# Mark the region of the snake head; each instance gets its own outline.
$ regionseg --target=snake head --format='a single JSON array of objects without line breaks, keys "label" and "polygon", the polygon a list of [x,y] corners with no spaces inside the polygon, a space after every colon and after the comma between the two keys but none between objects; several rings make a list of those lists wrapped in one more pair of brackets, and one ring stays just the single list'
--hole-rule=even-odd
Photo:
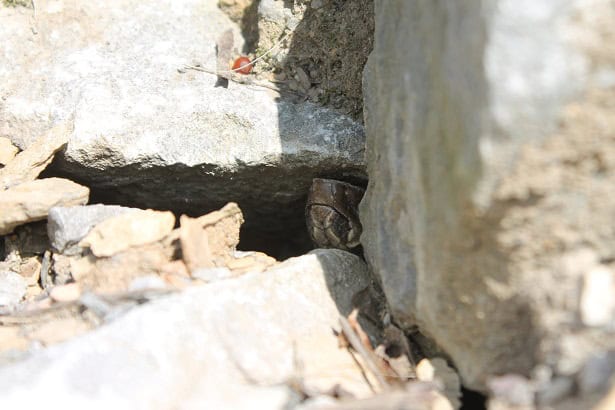
[{"label": "snake head", "polygon": [[334,180],[317,178],[313,180],[309,191],[306,206],[306,221],[310,237],[318,247],[329,248],[337,248],[345,250],[349,250],[359,245],[362,228],[359,217],[358,208],[364,193],[364,189],[345,182]]}]

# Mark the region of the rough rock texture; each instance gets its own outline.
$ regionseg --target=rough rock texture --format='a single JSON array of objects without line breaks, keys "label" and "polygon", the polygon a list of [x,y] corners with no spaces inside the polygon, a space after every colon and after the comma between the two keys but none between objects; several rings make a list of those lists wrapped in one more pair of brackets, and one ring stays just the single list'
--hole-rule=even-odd
[{"label": "rough rock texture", "polygon": [[13,145],[9,139],[5,137],[0,137],[0,166],[4,166],[16,156],[19,151],[17,147]]},{"label": "rough rock texture", "polygon": [[599,282],[611,284],[611,289],[600,293],[601,300],[612,300],[615,296],[611,278],[615,256],[615,195],[615,121],[612,114],[615,103],[615,9],[613,0],[536,2],[507,0],[476,2],[377,0],[375,46],[365,71],[367,149],[370,184],[360,210],[365,231],[362,239],[368,261],[380,277],[396,320],[407,326],[417,324],[451,356],[467,386],[483,390],[488,374],[520,373],[527,375],[537,363],[547,364],[555,376],[577,374],[590,353],[615,349],[614,316],[599,309],[612,309],[613,303],[589,306],[585,296],[581,313],[579,302],[583,284],[595,292],[593,270],[600,269]]},{"label": "rough rock texture", "polygon": [[106,219],[98,224],[79,242],[79,246],[89,247],[93,255],[97,257],[108,257],[131,248],[156,242],[163,239],[172,232],[175,222],[175,217],[171,212],[165,211],[142,210],[132,213],[125,213]]},{"label": "rough rock texture", "polygon": [[84,205],[89,199],[89,189],[72,181],[60,178],[46,178],[20,184],[0,192],[0,235],[11,233],[15,227],[31,222],[38,221],[46,218],[50,209],[55,206],[61,206]]},{"label": "rough rock texture", "polygon": [[294,408],[297,410],[454,410],[450,402],[440,393],[438,384],[430,382],[414,382],[406,385],[404,389],[394,389],[378,395],[363,399],[346,399],[339,401],[335,400],[330,397],[317,396],[316,398],[311,398]]},{"label": "rough rock texture", "polygon": [[55,207],[50,209],[47,220],[47,231],[50,243],[54,250],[65,255],[73,255],[81,252],[82,248],[76,244],[85,237],[95,225],[111,217],[119,215],[124,213],[137,211],[137,208],[132,208],[110,205],[96,204],[94,205],[71,207]]},{"label": "rough rock texture", "polygon": [[[174,288],[182,289],[194,281],[211,281],[234,277],[250,272],[261,272],[278,263],[275,259],[261,252],[244,252],[236,250],[243,220],[242,213],[236,203],[229,203],[223,208],[197,218],[180,217],[180,228],[174,229],[175,217],[171,212],[107,206],[53,208],[48,231],[52,241],[60,246],[78,241],[76,248],[68,246],[69,253],[54,253],[52,269],[55,284],[74,280],[87,292],[120,292],[131,286],[134,281],[140,281],[147,277],[156,277]],[[76,215],[73,220],[81,225],[78,230],[70,221],[72,212]],[[211,272],[207,268],[217,268]]]},{"label": "rough rock texture", "polygon": [[[363,110],[362,77],[363,68],[372,49],[374,27],[373,0],[336,1],[274,0],[259,0],[252,3],[258,5],[258,47],[254,56],[260,56],[275,46],[273,51],[257,64],[256,70],[275,70],[277,78],[284,81],[287,87],[311,101],[336,109],[358,119],[362,119]],[[249,16],[253,9],[249,8],[244,11],[244,15]],[[222,0],[223,4],[229,0]]]},{"label": "rough rock texture", "polygon": [[230,203],[220,210],[197,218],[191,218],[184,215],[180,218],[179,238],[182,249],[182,257],[188,269],[192,273],[200,269],[219,267],[224,267],[228,261],[234,258],[234,253],[239,242],[240,227],[243,222],[243,215],[236,203]]},{"label": "rough rock texture", "polygon": [[254,86],[231,83],[228,88],[215,87],[217,76],[195,71],[177,72],[186,64],[198,63],[215,70],[215,41],[226,29],[234,29],[236,41],[241,38],[237,28],[217,7],[215,1],[189,1],[119,0],[110,5],[93,2],[81,4],[63,0],[37,2],[35,22],[31,20],[31,10],[20,8],[0,8],[0,64],[0,136],[7,136],[22,148],[33,142],[30,138],[59,120],[74,118],[74,130],[66,150],[53,171],[86,184],[93,189],[93,201],[159,209],[172,209],[179,213],[199,215],[235,200],[245,212],[246,228],[276,237],[282,232],[304,232],[302,218],[305,195],[313,176],[362,176],[363,172],[363,128],[348,117],[309,103],[293,104],[272,91]]},{"label": "rough rock texture", "polygon": [[4,168],[0,169],[0,189],[6,189],[12,187],[21,183],[35,180],[41,173],[52,161],[56,152],[66,145],[71,131],[70,125],[65,122],[57,125],[41,136],[26,149],[14,157]]},{"label": "rough rock texture", "polygon": [[357,256],[338,250],[321,250],[286,262],[264,273],[247,275],[234,279],[187,290],[181,294],[151,302],[105,326],[70,342],[34,352],[25,360],[0,368],[0,408],[29,408],[41,403],[60,402],[69,409],[85,404],[94,408],[146,408],[150,409],[187,408],[282,409],[286,403],[297,399],[285,383],[301,377],[307,389],[324,391],[339,383],[341,387],[362,397],[370,392],[359,369],[347,351],[338,347],[332,328],[338,328],[338,314],[348,314],[352,308],[352,296],[372,283],[365,265]]},{"label": "rough rock texture", "polygon": [[172,262],[176,251],[173,242],[173,238],[167,237],[160,241],[143,245],[130,247],[109,257],[96,258],[93,254],[72,257],[68,260],[70,276],[85,290],[96,292],[119,292],[127,288],[132,281],[142,277],[154,274],[162,276],[169,267],[168,264]]},{"label": "rough rock texture", "polygon": [[20,274],[10,271],[1,270],[0,273],[0,307],[15,305],[25,296],[27,287],[27,282]]}]

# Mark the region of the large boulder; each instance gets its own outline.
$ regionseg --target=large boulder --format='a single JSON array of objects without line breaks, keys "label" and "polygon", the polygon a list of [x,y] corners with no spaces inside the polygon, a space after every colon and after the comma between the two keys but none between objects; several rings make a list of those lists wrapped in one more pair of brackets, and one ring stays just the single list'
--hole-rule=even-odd
[{"label": "large boulder", "polygon": [[5,408],[35,408],[49,402],[60,403],[67,408],[89,407],[97,409],[114,408],[162,409],[179,408],[287,409],[301,401],[300,392],[293,390],[293,383],[300,383],[306,391],[325,392],[336,387],[360,397],[371,396],[370,387],[349,351],[340,348],[332,329],[339,329],[339,315],[349,315],[357,295],[373,284],[365,264],[359,257],[340,250],[318,250],[306,255],[291,259],[263,273],[249,273],[240,277],[188,289],[179,294],[152,301],[81,337],[44,349],[33,350],[27,358],[0,367],[0,407]]},{"label": "large boulder", "polygon": [[590,354],[615,349],[613,330],[615,235],[613,220],[615,213],[615,120],[611,111],[615,103],[615,48],[611,47],[615,24],[613,1],[599,0],[587,3],[566,0],[545,2],[507,0],[475,2],[375,0],[375,46],[365,71],[365,100],[369,186],[360,210],[365,232],[362,238],[369,264],[379,276],[396,320],[408,327],[416,324],[452,358],[468,388],[484,389],[489,375],[513,372],[528,375],[546,366],[554,377],[577,375]]},{"label": "large boulder", "polygon": [[74,119],[74,129],[66,149],[55,164],[53,174],[73,178],[91,187],[93,200],[145,208],[169,209],[198,216],[234,200],[245,211],[247,238],[255,231],[274,238],[285,233],[292,237],[303,231],[303,205],[313,176],[363,177],[364,173],[364,136],[362,126],[349,117],[307,102],[293,103],[286,93],[280,94],[256,85],[231,83],[226,87],[217,87],[217,75],[182,69],[186,65],[200,64],[211,71],[216,69],[216,41],[229,30],[234,33],[235,47],[229,54],[236,54],[242,45],[239,28],[218,9],[215,1],[187,1],[119,0],[112,3],[77,4],[69,1],[44,2],[36,5],[36,18],[32,20],[32,9],[0,7],[0,80],[2,84],[0,111],[0,136],[6,136],[23,149],[32,142],[31,136],[40,134],[61,119]]}]

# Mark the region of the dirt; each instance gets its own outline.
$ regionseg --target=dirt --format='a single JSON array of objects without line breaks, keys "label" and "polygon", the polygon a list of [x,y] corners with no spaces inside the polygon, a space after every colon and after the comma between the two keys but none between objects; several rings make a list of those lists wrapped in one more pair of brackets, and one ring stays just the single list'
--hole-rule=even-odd
[{"label": "dirt", "polygon": [[[516,287],[526,289],[531,293],[529,299],[541,304],[533,308],[542,312],[540,325],[546,330],[555,329],[562,333],[562,337],[543,341],[538,352],[541,361],[551,364],[557,371],[568,372],[575,371],[592,351],[613,349],[613,342],[590,328],[579,327],[577,304],[580,299],[584,272],[590,268],[587,258],[607,268],[615,269],[615,245],[612,241],[614,205],[612,189],[615,183],[615,83],[606,72],[593,79],[594,86],[564,108],[556,131],[541,141],[525,146],[519,153],[514,170],[503,180],[498,192],[499,203],[508,210],[500,223],[505,228],[496,240],[509,256],[515,271],[512,276],[526,282]],[[607,5],[605,9],[592,9],[578,15],[572,43],[589,56],[594,67],[613,67],[615,50],[612,46],[615,30],[611,24],[615,11]],[[562,350],[567,360],[558,359]],[[551,289],[545,301],[544,289]]]},{"label": "dirt", "polygon": [[32,0],[2,0],[2,4],[5,6],[10,7],[15,7],[19,6],[26,7],[32,7]]},{"label": "dirt", "polygon": [[373,47],[374,18],[373,9],[373,0],[357,0],[353,1],[337,0],[283,0],[285,18],[259,18],[258,13],[259,0],[219,0],[219,7],[239,24],[246,41],[248,55],[253,59],[260,56],[275,47],[268,55],[256,64],[255,72],[271,78],[301,100],[306,100],[341,111],[362,122],[363,108],[362,81],[363,68]]}]

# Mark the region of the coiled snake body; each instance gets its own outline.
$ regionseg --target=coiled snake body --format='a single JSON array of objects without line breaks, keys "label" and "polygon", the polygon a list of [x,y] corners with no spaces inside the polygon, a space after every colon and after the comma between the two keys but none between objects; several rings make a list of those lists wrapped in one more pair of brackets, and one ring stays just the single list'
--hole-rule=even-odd
[{"label": "coiled snake body", "polygon": [[327,248],[337,248],[345,250],[350,250],[360,245],[360,237],[362,230],[358,209],[359,205],[364,193],[364,189],[346,182],[336,180],[315,178],[310,188],[306,205],[306,221],[310,237],[318,247]]}]

